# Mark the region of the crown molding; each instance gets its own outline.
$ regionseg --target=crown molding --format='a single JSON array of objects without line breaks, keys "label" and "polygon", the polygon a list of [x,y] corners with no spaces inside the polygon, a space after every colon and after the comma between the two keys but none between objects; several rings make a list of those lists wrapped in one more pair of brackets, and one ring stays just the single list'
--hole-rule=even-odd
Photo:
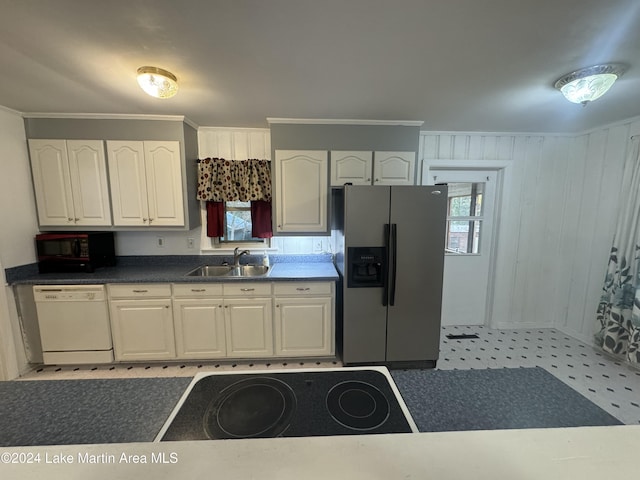
[{"label": "crown molding", "polygon": [[34,112],[22,112],[21,114],[23,118],[47,118],[70,119],[81,119],[85,120],[89,119],[98,120],[110,119],[123,120],[147,120],[170,121],[177,121],[184,122],[196,129],[200,127],[183,115],[158,115],[136,114],[109,114],[87,113],[56,113]]},{"label": "crown molding", "polygon": [[11,108],[0,105],[0,111],[3,111],[14,115],[21,116],[22,116],[22,113],[18,111],[11,109]]},{"label": "crown molding", "polygon": [[422,121],[398,120],[373,120],[351,119],[325,119],[291,118],[281,118],[267,117],[267,122],[270,124],[298,124],[349,125],[374,125],[397,126],[422,126],[424,122]]},{"label": "crown molding", "polygon": [[269,128],[247,127],[228,127],[206,126],[200,126],[197,131],[223,131],[246,132],[269,132]]}]

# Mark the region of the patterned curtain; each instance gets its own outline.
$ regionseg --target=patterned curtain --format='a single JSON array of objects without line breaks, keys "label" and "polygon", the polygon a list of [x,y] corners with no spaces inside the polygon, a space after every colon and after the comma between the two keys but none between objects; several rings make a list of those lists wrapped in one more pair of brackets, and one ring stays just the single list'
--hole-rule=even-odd
[{"label": "patterned curtain", "polygon": [[256,159],[244,160],[227,160],[219,158],[207,158],[198,161],[198,182],[197,199],[205,201],[254,201],[258,200],[271,201],[271,170],[269,161]]},{"label": "patterned curtain", "polygon": [[601,299],[597,311],[595,342],[605,351],[625,359],[636,366],[640,365],[640,225],[640,138],[635,136],[624,169],[622,187],[620,193],[621,203]]}]

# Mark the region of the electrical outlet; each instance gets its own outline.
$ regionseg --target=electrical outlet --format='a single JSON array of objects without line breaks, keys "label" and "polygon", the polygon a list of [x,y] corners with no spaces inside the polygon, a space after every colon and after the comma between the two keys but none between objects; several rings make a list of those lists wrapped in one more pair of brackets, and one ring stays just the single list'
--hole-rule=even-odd
[{"label": "electrical outlet", "polygon": [[157,247],[159,248],[163,248],[165,244],[165,240],[164,237],[158,236],[156,241],[157,243]]},{"label": "electrical outlet", "polygon": [[194,247],[194,238],[190,237],[188,238],[187,239],[187,248],[189,249],[193,249]]},{"label": "electrical outlet", "polygon": [[315,252],[319,252],[323,251],[323,244],[322,240],[316,240],[314,243],[314,250]]}]

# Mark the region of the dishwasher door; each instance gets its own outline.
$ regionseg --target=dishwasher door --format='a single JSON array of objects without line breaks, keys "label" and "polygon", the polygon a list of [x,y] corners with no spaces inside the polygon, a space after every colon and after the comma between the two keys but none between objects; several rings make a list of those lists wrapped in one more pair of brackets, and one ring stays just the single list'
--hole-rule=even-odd
[{"label": "dishwasher door", "polygon": [[108,363],[113,361],[113,348],[110,323],[105,289],[103,285],[84,285],[80,286],[34,286],[34,293],[43,352],[44,364]]}]

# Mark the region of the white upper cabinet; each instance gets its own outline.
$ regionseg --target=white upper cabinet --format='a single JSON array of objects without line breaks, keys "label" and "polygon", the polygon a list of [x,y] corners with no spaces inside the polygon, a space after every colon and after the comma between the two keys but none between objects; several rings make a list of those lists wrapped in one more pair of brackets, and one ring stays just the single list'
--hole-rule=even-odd
[{"label": "white upper cabinet", "polygon": [[53,140],[31,139],[29,143],[35,194],[40,226],[64,226],[68,227],[101,226],[111,226],[111,214],[103,140]]},{"label": "white upper cabinet", "polygon": [[144,141],[144,145],[147,187],[147,192],[149,199],[149,221],[151,226],[168,226],[175,225],[180,226],[184,225],[184,215],[182,181],[181,160],[179,142],[175,141]]},{"label": "white upper cabinet", "polygon": [[331,187],[343,186],[346,182],[355,185],[414,185],[415,152],[357,151],[331,151]]},{"label": "white upper cabinet", "polygon": [[114,221],[114,226],[184,226],[184,210],[182,184],[182,178],[179,141],[107,141],[108,159]]},{"label": "white upper cabinet", "polygon": [[327,232],[328,228],[327,218],[328,200],[328,152],[315,150],[276,150],[275,155],[275,216],[276,224],[275,233],[304,233]]},{"label": "white upper cabinet", "polygon": [[372,185],[372,161],[373,151],[331,151],[331,186],[342,186],[346,183],[350,183],[354,185]]},{"label": "white upper cabinet", "polygon": [[374,151],[373,185],[413,185],[415,168],[416,156],[415,152],[398,152]]}]

